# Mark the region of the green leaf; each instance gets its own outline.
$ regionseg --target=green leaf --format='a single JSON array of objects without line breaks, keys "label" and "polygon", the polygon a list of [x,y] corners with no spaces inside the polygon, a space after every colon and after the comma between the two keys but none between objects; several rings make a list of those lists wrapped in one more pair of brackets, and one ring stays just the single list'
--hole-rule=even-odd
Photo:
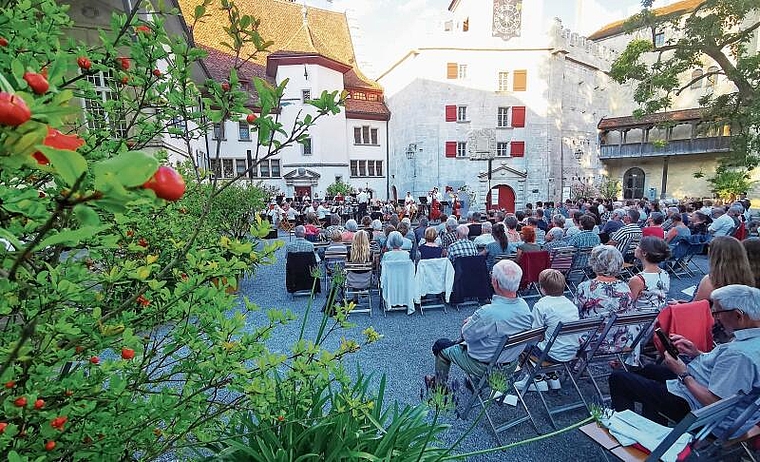
[{"label": "green leaf", "polygon": [[72,246],[77,244],[88,238],[90,238],[108,228],[109,227],[104,225],[102,226],[88,226],[73,230],[69,229],[48,237],[42,240],[39,245],[40,248],[62,244]]},{"label": "green leaf", "polygon": [[87,162],[82,155],[75,151],[67,150],[61,150],[45,146],[40,146],[39,149],[49,160],[52,166],[63,180],[69,186],[73,186],[81,175],[87,171]]},{"label": "green leaf", "polygon": [[82,226],[96,226],[100,224],[100,219],[97,213],[90,207],[84,204],[78,204],[74,207],[73,211],[76,218]]},{"label": "green leaf", "polygon": [[104,177],[110,174],[123,186],[127,188],[140,186],[148,180],[156,171],[159,165],[158,160],[152,156],[140,151],[127,151],[112,158],[102,161],[95,165],[93,169],[96,177]]}]

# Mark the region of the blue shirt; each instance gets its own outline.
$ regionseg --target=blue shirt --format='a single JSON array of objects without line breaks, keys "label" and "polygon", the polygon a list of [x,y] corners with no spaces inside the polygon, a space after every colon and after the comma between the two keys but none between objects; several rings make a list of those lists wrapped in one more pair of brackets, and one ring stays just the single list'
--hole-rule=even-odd
[{"label": "blue shirt", "polygon": [[[470,357],[480,362],[488,362],[495,352],[504,336],[519,333],[531,329],[533,318],[527,303],[521,298],[510,298],[494,295],[491,304],[486,305],[475,311],[466,324],[462,327],[462,335],[467,344],[467,352]],[[499,363],[508,363],[516,360],[523,348],[504,350],[499,357]]]},{"label": "blue shirt", "polygon": [[[699,384],[707,386],[709,391],[720,398],[727,398],[741,391],[746,394],[760,388],[760,332],[760,328],[751,328],[734,331],[735,341],[719,345],[710,352],[699,355],[687,365],[687,370]],[[684,383],[677,380],[667,380],[667,387],[669,392],[686,400],[691,409],[698,409],[704,406],[693,396]],[[744,406],[739,405],[724,421],[729,423],[721,428],[725,431],[740,413],[754,398],[748,395],[742,402]],[[760,411],[758,411],[733,437],[743,434],[753,426],[760,418]]]}]

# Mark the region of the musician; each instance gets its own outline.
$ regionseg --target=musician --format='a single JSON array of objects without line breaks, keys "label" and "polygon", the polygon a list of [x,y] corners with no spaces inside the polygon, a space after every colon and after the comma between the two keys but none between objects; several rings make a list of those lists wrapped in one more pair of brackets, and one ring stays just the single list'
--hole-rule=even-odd
[{"label": "musician", "polygon": [[357,197],[358,207],[358,211],[357,216],[362,217],[367,214],[367,210],[369,199],[369,195],[367,190],[361,190]]},{"label": "musician", "polygon": [[461,204],[458,197],[458,194],[454,194],[453,197],[452,209],[452,213],[456,218],[458,221],[461,217]]},{"label": "musician", "polygon": [[433,221],[439,220],[442,212],[441,209],[440,198],[440,194],[437,188],[435,188],[429,193],[430,199],[429,198],[430,206],[430,219]]}]

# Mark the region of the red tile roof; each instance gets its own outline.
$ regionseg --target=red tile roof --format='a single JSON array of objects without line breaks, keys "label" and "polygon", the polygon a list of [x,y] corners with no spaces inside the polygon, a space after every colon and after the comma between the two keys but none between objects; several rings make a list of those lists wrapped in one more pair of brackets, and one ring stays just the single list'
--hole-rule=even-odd
[{"label": "red tile roof", "polygon": [[390,112],[383,102],[375,101],[354,100],[349,98],[346,102],[345,107],[347,118],[381,120],[390,120]]},{"label": "red tile roof", "polygon": [[638,118],[634,116],[629,116],[610,118],[605,118],[600,121],[597,127],[602,130],[607,130],[611,129],[652,125],[665,122],[672,122],[698,120],[702,120],[705,110],[702,108],[691,108],[687,109],[648,114]]},{"label": "red tile roof", "polygon": [[[683,0],[660,8],[656,8],[651,11],[658,17],[669,16],[677,16],[692,12],[700,5],[707,0]],[[606,25],[597,31],[587,37],[591,40],[597,40],[623,33],[625,29],[625,23],[631,18],[627,18]]]}]

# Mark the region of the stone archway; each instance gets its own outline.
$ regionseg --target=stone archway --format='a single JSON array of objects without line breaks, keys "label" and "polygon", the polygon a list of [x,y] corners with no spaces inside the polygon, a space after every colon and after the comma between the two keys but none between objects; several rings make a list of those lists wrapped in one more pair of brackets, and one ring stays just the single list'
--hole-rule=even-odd
[{"label": "stone archway", "polygon": [[513,188],[509,185],[499,184],[500,185],[493,186],[487,195],[486,200],[487,208],[488,210],[495,209],[503,209],[514,214],[515,208],[515,193]]},{"label": "stone archway", "polygon": [[644,197],[645,175],[644,171],[638,167],[634,167],[627,170],[626,171],[623,176],[623,199],[636,199]]}]

